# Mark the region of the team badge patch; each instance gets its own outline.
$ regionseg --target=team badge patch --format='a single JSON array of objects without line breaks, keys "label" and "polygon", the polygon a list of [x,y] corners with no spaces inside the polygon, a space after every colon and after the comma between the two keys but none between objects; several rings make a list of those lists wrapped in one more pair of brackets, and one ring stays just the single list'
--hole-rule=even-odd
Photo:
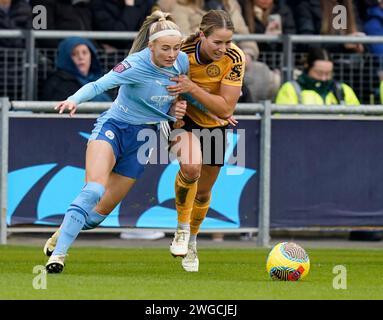
[{"label": "team badge patch", "polygon": [[215,77],[219,76],[220,72],[220,68],[216,65],[213,64],[208,67],[206,71],[209,77]]},{"label": "team badge patch", "polygon": [[106,137],[110,139],[111,140],[113,140],[115,136],[113,132],[111,130],[107,130],[105,133]]},{"label": "team badge patch", "polygon": [[118,73],[121,73],[130,68],[131,66],[128,62],[124,61],[119,63],[113,68],[113,72],[114,71]]}]

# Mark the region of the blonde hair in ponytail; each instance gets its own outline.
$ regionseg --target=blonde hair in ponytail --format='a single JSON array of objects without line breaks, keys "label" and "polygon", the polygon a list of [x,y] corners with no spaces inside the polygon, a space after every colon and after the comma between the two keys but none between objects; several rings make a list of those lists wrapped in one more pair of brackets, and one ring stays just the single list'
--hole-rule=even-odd
[{"label": "blonde hair in ponytail", "polygon": [[135,52],[141,51],[143,49],[147,47],[150,36],[155,33],[164,30],[175,30],[180,31],[179,27],[175,24],[173,19],[170,13],[163,12],[159,10],[155,10],[149,17],[148,15],[139,31],[137,36],[133,43],[132,47],[129,52],[129,55]]}]

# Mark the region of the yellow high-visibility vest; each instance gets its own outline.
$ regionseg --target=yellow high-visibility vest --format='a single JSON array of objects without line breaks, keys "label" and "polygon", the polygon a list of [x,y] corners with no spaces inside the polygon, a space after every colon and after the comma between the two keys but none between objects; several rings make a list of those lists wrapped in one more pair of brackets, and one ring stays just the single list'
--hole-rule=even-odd
[{"label": "yellow high-visibility vest", "polygon": [[[336,105],[340,104],[338,100],[333,92],[329,92],[325,99],[325,101],[315,90],[303,90],[298,94],[292,82],[289,81],[283,84],[279,90],[276,97],[275,103],[285,105],[296,105],[300,104],[307,105]],[[360,105],[360,102],[352,88],[346,84],[342,83],[341,86],[343,90],[344,104],[347,105]]]}]

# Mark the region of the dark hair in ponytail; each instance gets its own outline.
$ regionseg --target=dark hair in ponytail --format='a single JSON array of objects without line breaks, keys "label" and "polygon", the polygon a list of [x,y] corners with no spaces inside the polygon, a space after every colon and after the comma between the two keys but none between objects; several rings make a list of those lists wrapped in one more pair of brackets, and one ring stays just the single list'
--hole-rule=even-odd
[{"label": "dark hair in ponytail", "polygon": [[230,30],[234,32],[234,26],[232,21],[229,15],[226,11],[222,10],[211,10],[203,16],[200,24],[199,29],[196,33],[191,35],[186,39],[185,43],[191,43],[198,38],[201,30],[207,38],[210,35],[217,29],[226,29]]}]

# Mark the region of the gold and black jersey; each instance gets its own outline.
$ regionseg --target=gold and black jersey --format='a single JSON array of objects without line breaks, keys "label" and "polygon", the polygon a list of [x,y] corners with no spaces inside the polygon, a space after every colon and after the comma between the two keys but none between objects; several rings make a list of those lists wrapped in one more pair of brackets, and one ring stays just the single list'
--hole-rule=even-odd
[{"label": "gold and black jersey", "polygon": [[[245,56],[241,49],[232,43],[230,47],[219,61],[214,61],[209,64],[202,64],[199,59],[199,50],[200,40],[198,37],[193,43],[189,43],[184,45],[181,50],[188,55],[190,67],[189,68],[189,76],[192,81],[210,93],[219,95],[221,84],[232,86],[241,87],[243,82],[245,63]],[[219,122],[208,115],[196,107],[189,103],[188,102],[187,114],[194,122],[203,127],[213,127],[222,126]]]}]

